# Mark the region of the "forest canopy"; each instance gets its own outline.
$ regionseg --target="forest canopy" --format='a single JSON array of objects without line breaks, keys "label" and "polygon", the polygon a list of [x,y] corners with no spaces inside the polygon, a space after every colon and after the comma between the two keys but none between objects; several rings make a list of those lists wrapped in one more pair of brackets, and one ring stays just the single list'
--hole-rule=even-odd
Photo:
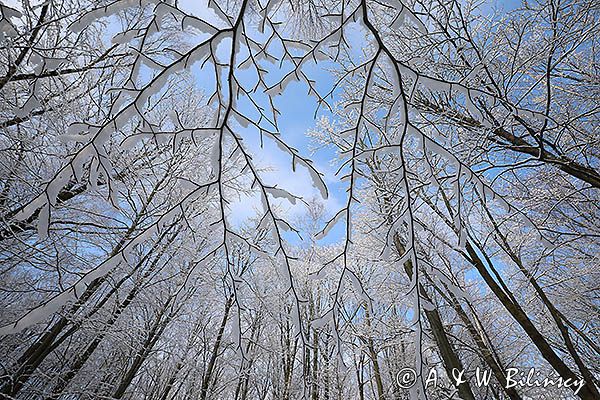
[{"label": "forest canopy", "polygon": [[0,2],[0,395],[1,399],[271,399],[276,400],[391,399],[600,399],[600,55],[600,7],[597,1],[311,0],[12,0]]}]

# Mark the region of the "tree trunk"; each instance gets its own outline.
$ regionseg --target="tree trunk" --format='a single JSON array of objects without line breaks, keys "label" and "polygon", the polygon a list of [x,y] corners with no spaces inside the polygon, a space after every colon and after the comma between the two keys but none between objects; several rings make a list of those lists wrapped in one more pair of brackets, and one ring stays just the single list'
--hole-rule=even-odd
[{"label": "tree trunk", "polygon": [[483,334],[479,329],[477,329],[463,308],[458,300],[450,290],[446,290],[447,296],[444,291],[443,291],[436,287],[438,291],[448,302],[453,308],[467,329],[467,331],[476,345],[479,353],[494,375],[503,390],[511,400],[522,400],[521,396],[517,392],[514,387],[507,387],[507,381],[504,372],[505,369],[501,362],[494,357],[494,351],[489,347]]},{"label": "tree trunk", "polygon": [[[460,371],[464,370],[463,366],[450,341],[444,329],[442,321],[440,316],[436,309],[430,310],[423,310],[428,321],[434,337],[437,346],[440,352],[447,375],[451,378],[453,376],[452,371],[456,369]],[[458,391],[461,398],[465,400],[475,400],[475,398],[469,382],[462,382],[458,387]],[[394,242],[397,252],[402,256],[405,252],[405,247],[401,242],[397,232],[394,236]],[[412,279],[413,269],[411,260],[404,262],[404,269],[409,279]],[[428,302],[433,304],[429,296],[421,284],[417,283],[420,296]]]},{"label": "tree trunk", "polygon": [[[467,258],[480,274],[488,286],[510,314],[524,330],[544,358],[559,374],[563,379],[578,380],[579,378],[562,360],[554,351],[551,346],[542,334],[537,330],[532,322],[527,315],[518,304],[511,301],[510,297],[499,285],[490,274],[470,242],[466,242],[466,250],[469,257]],[[594,400],[600,398],[597,390],[592,382],[586,381],[584,385],[577,395],[584,400]],[[570,387],[574,390],[576,388]]]},{"label": "tree trunk", "polygon": [[225,304],[225,308],[221,323],[211,353],[210,359],[203,377],[200,395],[200,400],[206,400],[207,397],[212,376],[219,353],[224,331],[227,323],[230,310],[234,300],[233,293],[228,298]]},{"label": "tree trunk", "polygon": [[[16,372],[12,376],[0,378],[0,395],[14,397],[23,387],[45,358],[65,340],[78,330],[78,326],[72,327],[66,334],[59,338],[59,334],[66,328],[70,321],[65,317],[61,316],[57,322],[36,341],[30,345],[17,362]],[[136,215],[129,228],[113,249],[108,256],[109,258],[118,254],[132,235],[136,231],[141,220],[145,215],[147,207],[153,199],[162,183],[166,179],[167,175],[166,173],[163,178],[154,186],[146,201]],[[67,315],[75,315],[96,292],[106,280],[105,276],[94,280],[90,284],[83,292],[76,302],[68,310]],[[114,287],[105,298],[102,304],[116,291]],[[95,313],[100,307],[95,307],[91,313]],[[119,285],[123,283],[126,278],[124,278],[120,281]]]},{"label": "tree trunk", "polygon": [[[67,386],[89,359],[103,339],[122,313],[131,303],[135,298],[141,289],[141,285],[145,282],[158,265],[162,254],[159,253],[154,259],[138,283],[131,289],[126,297],[113,311],[110,317],[103,327],[103,331],[98,334],[86,348],[83,352],[79,353],[75,359],[69,371],[68,371],[59,378],[57,385],[53,388],[52,393],[46,400],[54,400],[60,397],[61,393]],[[143,257],[136,265],[132,271],[140,269],[147,259],[147,257]],[[178,230],[170,239],[167,243],[167,245],[171,244],[179,232]],[[154,246],[151,251],[147,253],[147,256],[154,255]]]},{"label": "tree trunk", "polygon": [[368,308],[365,304],[364,306],[366,323],[368,328],[369,336],[367,339],[367,346],[373,367],[373,371],[377,390],[377,395],[379,400],[385,400],[385,396],[384,387],[381,374],[377,351],[375,349],[374,342],[371,335],[371,323]]},{"label": "tree trunk", "polygon": [[121,399],[135,377],[139,369],[142,365],[150,352],[162,334],[172,317],[170,314],[163,318],[171,302],[174,298],[174,296],[170,296],[161,309],[144,342],[141,347],[137,352],[130,367],[127,370],[118,385],[112,396],[115,399]]},{"label": "tree trunk", "polygon": [[520,258],[512,249],[506,238],[501,231],[495,220],[487,208],[485,208],[486,212],[496,231],[500,237],[503,243],[503,248],[521,272],[530,283],[539,297],[550,313],[553,320],[558,328],[566,347],[576,364],[582,376],[586,382],[590,383],[595,395],[600,399],[600,394],[596,388],[597,382],[594,376],[584,363],[576,349],[569,334],[567,325],[565,325],[563,316],[554,305],[536,279],[525,266]]}]

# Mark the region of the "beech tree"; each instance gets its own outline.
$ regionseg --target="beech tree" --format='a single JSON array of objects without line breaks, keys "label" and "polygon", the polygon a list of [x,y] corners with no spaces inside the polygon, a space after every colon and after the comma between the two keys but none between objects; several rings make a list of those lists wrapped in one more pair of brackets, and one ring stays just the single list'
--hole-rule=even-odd
[{"label": "beech tree", "polygon": [[[0,277],[0,392],[4,398],[219,399],[514,399],[600,398],[600,358],[597,293],[600,226],[600,144],[598,126],[600,10],[594,0],[509,3],[496,10],[490,2],[422,0],[210,0],[199,2],[171,0],[0,1]],[[510,384],[534,368],[538,372],[525,383]],[[489,383],[482,384],[478,373],[489,370]],[[510,377],[510,368],[519,368],[523,375]]]}]

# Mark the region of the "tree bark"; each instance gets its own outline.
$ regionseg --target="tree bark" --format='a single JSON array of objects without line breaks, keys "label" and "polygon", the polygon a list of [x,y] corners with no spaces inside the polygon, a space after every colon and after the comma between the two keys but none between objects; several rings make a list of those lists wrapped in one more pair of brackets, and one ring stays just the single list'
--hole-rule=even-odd
[{"label": "tree bark", "polygon": [[233,294],[231,294],[226,301],[224,313],[221,321],[215,342],[212,349],[210,358],[205,371],[202,381],[201,391],[199,396],[200,400],[206,400],[209,391],[209,387],[219,353],[224,332],[228,319],[230,310],[234,299]]},{"label": "tree bark", "polygon": [[131,383],[150,352],[160,337],[173,316],[174,315],[169,314],[165,317],[168,309],[175,296],[170,296],[161,308],[157,317],[140,349],[137,351],[132,363],[125,373],[118,385],[112,396],[115,399],[120,399],[123,397]]},{"label": "tree bark", "polygon": [[[515,135],[500,126],[491,130],[495,142],[509,149],[518,153],[530,155],[537,158],[537,160],[552,166],[562,171],[571,176],[589,184],[595,188],[600,188],[600,173],[594,169],[579,163],[563,155],[556,155],[551,153],[543,147],[531,144],[521,137]],[[422,95],[414,105],[421,110],[442,115],[463,126],[480,129],[484,127],[479,121],[454,109],[445,108],[428,100]]]},{"label": "tree bark", "polygon": [[[423,310],[428,321],[445,368],[448,377],[453,377],[452,371],[456,369],[460,371],[465,370],[445,331],[442,320],[437,310]],[[465,400],[475,400],[471,387],[468,381],[458,385],[458,391],[461,398]],[[403,255],[405,251],[405,247],[401,242],[398,234],[394,233],[394,243],[398,254]],[[425,290],[421,283],[417,283],[419,292],[421,297],[430,303],[434,304]],[[413,269],[411,260],[404,262],[404,269],[409,279],[412,279]]]},{"label": "tree bark", "polygon": [[507,396],[512,400],[522,400],[522,398],[518,393],[514,387],[507,387],[507,380],[504,373],[505,369],[500,360],[494,356],[494,351],[489,347],[483,334],[473,323],[468,315],[452,292],[448,290],[447,294],[436,286],[439,293],[445,298],[455,311],[465,326],[469,334],[477,347],[479,353],[494,375],[496,379]]},{"label": "tree bark", "polygon": [[368,308],[365,304],[364,306],[366,323],[368,328],[369,333],[369,337],[367,339],[367,346],[373,367],[373,371],[376,385],[378,400],[385,400],[385,394],[381,371],[378,359],[378,353],[375,349],[374,341],[371,335],[371,323]]},{"label": "tree bark", "polygon": [[[162,255],[160,252],[156,255],[154,254],[155,246],[136,265],[132,271],[140,269],[146,261],[148,256],[152,255],[154,258],[146,271],[140,279],[129,292],[124,300],[116,306],[108,320],[103,327],[103,331],[95,336],[91,343],[90,342],[84,351],[78,354],[68,371],[59,377],[58,383],[56,384],[47,400],[55,400],[59,398],[62,392],[81,369],[89,359],[111,328],[117,321],[119,317],[133,301],[141,289],[143,284],[157,267]],[[164,246],[169,246],[175,239],[180,229],[170,237]],[[122,279],[121,283],[126,279]],[[111,294],[115,292],[111,291]]]},{"label": "tree bark", "polygon": [[[523,329],[544,358],[559,374],[564,379],[569,379],[572,381],[580,379],[563,361],[555,352],[552,347],[541,333],[537,329],[527,315],[519,305],[511,300],[509,296],[493,278],[469,241],[466,242],[466,250],[468,254],[467,258],[477,270],[493,293],[500,301],[504,307],[515,320]],[[593,383],[586,381],[584,385],[577,395],[584,400],[594,400],[600,398],[598,392]],[[572,387],[573,391],[576,388]]]}]

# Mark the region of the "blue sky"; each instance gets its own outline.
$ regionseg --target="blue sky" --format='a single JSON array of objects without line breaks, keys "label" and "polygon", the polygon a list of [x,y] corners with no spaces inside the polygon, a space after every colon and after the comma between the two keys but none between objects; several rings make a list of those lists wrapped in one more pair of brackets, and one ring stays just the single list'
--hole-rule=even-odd
[{"label": "blue sky", "polygon": [[[279,120],[279,127],[283,140],[291,146],[299,150],[302,155],[312,159],[317,170],[324,174],[324,179],[328,187],[329,195],[328,200],[323,200],[330,214],[343,207],[345,200],[345,188],[335,176],[336,168],[334,164],[337,159],[335,152],[331,149],[322,149],[313,153],[314,146],[307,134],[309,130],[315,128],[317,120],[313,118],[318,105],[314,97],[307,96],[307,84],[295,82],[287,86],[285,95],[276,97],[275,102],[281,113]],[[308,199],[313,197],[321,198],[319,192],[313,185],[307,170],[300,165],[292,172],[291,157],[277,148],[269,139],[265,139],[263,148],[259,149],[258,145],[259,141],[258,134],[251,135],[247,135],[245,139],[253,142],[248,146],[255,150],[255,163],[262,167],[269,167],[273,170],[262,174],[264,182],[287,190],[293,194]],[[231,205],[231,209],[234,219],[239,221],[254,214],[254,209],[260,207],[260,200],[246,198]],[[305,206],[299,202],[295,207],[285,200],[277,201],[281,211],[285,212],[292,221],[305,213]],[[325,72],[310,76],[318,81],[318,86],[329,86],[334,80]],[[331,115],[326,109],[321,108],[317,117]],[[331,237],[337,236],[334,231]]]},{"label": "blue sky", "polygon": [[[346,201],[346,185],[340,183],[335,174],[337,168],[334,164],[340,163],[333,149],[322,149],[313,154],[311,150],[312,144],[306,132],[315,127],[317,120],[322,116],[329,116],[327,109],[321,107],[315,119],[315,113],[318,105],[315,98],[307,94],[308,88],[305,83],[294,82],[287,87],[284,95],[276,98],[275,102],[281,114],[278,120],[281,136],[288,144],[299,150],[300,154],[313,160],[317,169],[324,174],[329,191],[329,198],[325,201],[327,209],[331,215],[341,209]],[[307,171],[302,167],[297,168],[296,173],[292,172],[290,156],[277,148],[270,140],[266,139],[264,149],[258,149],[258,134],[244,133],[246,142],[255,154],[255,162],[262,167],[269,167],[273,170],[262,175],[267,184],[276,185],[306,199],[319,196]],[[260,204],[259,198],[242,198],[231,204],[232,221],[240,223],[246,218],[252,216]],[[188,11],[217,25],[223,25],[216,22],[218,18],[207,6],[207,0],[183,0],[178,3],[182,10]],[[333,79],[323,67],[316,68],[309,66],[306,70],[311,79],[315,80],[318,91],[322,94],[327,92],[333,83]],[[510,10],[519,5],[520,1],[512,0],[506,1],[490,0],[481,7],[481,12],[485,14],[495,9]],[[292,221],[305,212],[304,207],[301,203],[293,206],[282,200],[277,202],[280,208]],[[200,82],[204,79],[199,67],[195,66],[192,70]],[[332,231],[332,238],[340,237],[341,229]],[[6,4],[20,8],[16,0],[9,0]],[[285,65],[281,68],[285,71]]]},{"label": "blue sky", "polygon": [[[315,112],[318,107],[316,99],[308,94],[308,86],[304,83],[294,82],[287,87],[284,95],[276,97],[275,103],[281,113],[278,119],[281,136],[290,145],[299,150],[301,154],[313,160],[317,169],[324,174],[329,191],[329,197],[325,202],[330,216],[343,207],[346,200],[346,185],[340,183],[335,174],[337,168],[334,164],[339,162],[333,149],[322,149],[314,153],[310,150],[315,147],[306,133],[315,127],[317,120],[322,116],[331,116],[327,109],[320,107],[315,119]],[[262,175],[265,183],[283,188],[294,194],[305,198],[318,197],[318,192],[313,186],[309,175],[305,169],[301,167],[294,173],[291,168],[291,159],[289,155],[281,151],[266,138],[263,149],[258,148],[259,137],[256,133],[252,134],[246,131],[244,135],[246,143],[254,151],[256,164],[262,167],[269,167],[273,170]],[[244,197],[231,204],[232,221],[239,224],[246,218],[253,216],[260,207],[259,197]],[[309,68],[308,75],[315,81],[320,94],[326,93],[334,82],[331,75],[322,68]],[[207,10],[204,1],[184,0],[181,5],[197,15],[212,21],[216,16]],[[488,1],[479,10],[484,14],[490,13],[494,10],[511,10],[519,5],[520,1],[511,0],[507,1]],[[300,203],[294,206],[284,200],[276,201],[280,211],[286,214],[292,221],[304,213],[304,206]],[[338,240],[342,237],[342,228],[338,227],[332,231],[326,242]],[[257,114],[240,106],[241,110],[252,114]],[[252,74],[248,74],[248,79],[253,80]],[[245,74],[241,73],[242,85]],[[279,73],[269,70],[269,72],[276,75]],[[281,70],[286,70],[285,63]]]}]

